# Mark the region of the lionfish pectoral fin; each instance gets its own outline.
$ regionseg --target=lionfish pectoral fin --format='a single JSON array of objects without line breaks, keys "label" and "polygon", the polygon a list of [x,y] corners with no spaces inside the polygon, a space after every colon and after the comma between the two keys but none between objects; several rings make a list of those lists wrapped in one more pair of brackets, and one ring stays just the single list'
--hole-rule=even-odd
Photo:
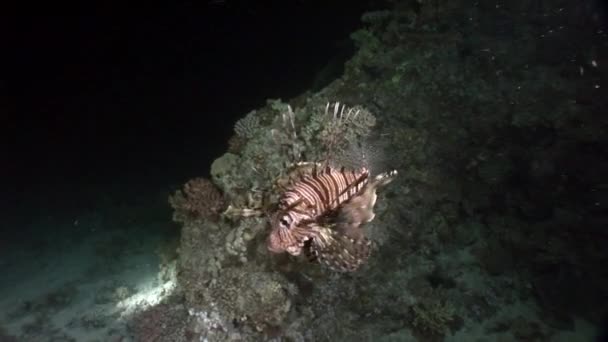
[{"label": "lionfish pectoral fin", "polygon": [[374,217],[373,209],[375,200],[375,193],[369,192],[366,191],[342,205],[338,210],[337,221],[336,219],[338,225],[343,224],[354,226],[354,225],[358,226],[364,223],[371,221]]},{"label": "lionfish pectoral fin", "polygon": [[362,227],[361,223],[354,223],[340,222],[335,225],[334,228],[336,232],[344,236],[349,239],[354,241],[358,241],[366,238],[364,231]]},{"label": "lionfish pectoral fin", "polygon": [[397,174],[396,169],[394,171],[383,173],[375,177],[373,181],[365,185],[359,195],[354,197],[344,204],[338,209],[337,221],[338,227],[355,228],[359,228],[360,225],[370,222],[375,218],[374,208],[377,198],[376,190],[380,187],[386,185],[392,181]]},{"label": "lionfish pectoral fin", "polygon": [[370,186],[361,193],[360,195],[353,198],[341,206],[338,210],[338,214],[336,217],[336,230],[337,230],[350,237],[357,239],[363,234],[361,227],[362,225],[372,221],[375,217],[374,208],[377,197],[375,190],[375,188]]}]

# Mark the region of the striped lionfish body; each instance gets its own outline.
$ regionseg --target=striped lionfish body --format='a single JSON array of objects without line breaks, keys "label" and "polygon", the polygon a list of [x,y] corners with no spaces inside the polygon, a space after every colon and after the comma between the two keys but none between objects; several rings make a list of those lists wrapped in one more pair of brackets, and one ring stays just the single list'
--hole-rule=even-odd
[{"label": "striped lionfish body", "polygon": [[309,257],[318,261],[335,270],[342,271],[354,271],[369,257],[371,244],[363,233],[361,225],[374,219],[373,207],[376,200],[376,188],[389,182],[396,173],[395,171],[371,178],[368,168],[361,168],[356,170],[336,169],[328,166],[320,171],[315,169],[301,175],[286,188],[279,200],[278,209],[271,221],[272,230],[268,239],[268,250],[277,253],[287,252],[292,255],[299,255],[304,251]]}]

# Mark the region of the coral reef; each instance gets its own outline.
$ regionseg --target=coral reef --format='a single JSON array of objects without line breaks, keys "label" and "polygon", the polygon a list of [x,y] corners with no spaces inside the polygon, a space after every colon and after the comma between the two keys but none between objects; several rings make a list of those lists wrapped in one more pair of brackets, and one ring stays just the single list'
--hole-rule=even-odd
[{"label": "coral reef", "polygon": [[[606,309],[605,235],[606,174],[608,167],[606,156],[606,87],[600,85],[606,76],[606,35],[580,25],[590,14],[582,5],[557,0],[538,3],[515,1],[501,6],[488,2],[393,2],[392,7],[363,15],[365,27],[351,35],[359,50],[346,64],[345,74],[318,92],[291,101],[269,100],[266,105],[251,112],[234,127],[240,142],[211,166],[211,180],[229,207],[219,215],[191,215],[184,203],[192,197],[199,213],[220,213],[209,201],[183,192],[172,200],[182,227],[178,278],[192,324],[198,324],[197,333],[211,341],[232,338],[251,340],[282,338],[303,341],[352,340],[521,340],[557,338],[583,321],[598,325]],[[351,275],[336,275],[294,256],[273,256],[266,250],[267,220],[264,214],[273,207],[290,173],[288,166],[299,160],[318,161],[332,155],[340,163],[349,158],[347,144],[366,138],[383,147],[384,161],[402,175],[381,196],[373,223],[367,229],[376,251],[360,271]],[[326,104],[337,101],[356,106],[350,111],[328,109]]]}]

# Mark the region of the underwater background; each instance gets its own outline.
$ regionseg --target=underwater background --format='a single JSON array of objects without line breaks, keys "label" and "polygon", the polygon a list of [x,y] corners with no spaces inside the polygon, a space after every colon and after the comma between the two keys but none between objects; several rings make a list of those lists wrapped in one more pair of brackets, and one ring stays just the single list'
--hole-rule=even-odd
[{"label": "underwater background", "polygon": [[[333,2],[307,1],[248,3],[226,0],[164,8],[130,9],[111,5],[74,10],[80,15],[13,17],[10,63],[1,81],[5,147],[0,202],[0,341],[601,341],[608,318],[608,83],[608,33],[606,7],[596,1],[452,1],[434,0]],[[393,181],[378,188],[373,220],[355,228],[370,241],[371,251],[354,270],[340,272],[319,262],[325,253],[340,257],[352,251],[340,224],[314,221],[332,236],[323,249],[310,247],[318,236],[301,243],[316,255],[271,252],[268,241],[295,165],[300,162],[323,163],[329,160],[338,168],[363,167],[373,176],[396,169]],[[349,202],[367,196],[364,186],[322,219],[342,220]],[[308,183],[318,172],[300,170],[294,182]]]}]

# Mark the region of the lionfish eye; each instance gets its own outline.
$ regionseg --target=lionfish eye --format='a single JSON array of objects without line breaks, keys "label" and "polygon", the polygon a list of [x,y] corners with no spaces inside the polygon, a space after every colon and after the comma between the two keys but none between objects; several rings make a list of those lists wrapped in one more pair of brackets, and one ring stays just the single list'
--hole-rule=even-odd
[{"label": "lionfish eye", "polygon": [[290,226],[289,225],[289,222],[285,216],[281,218],[279,222],[281,226],[286,227]]}]

